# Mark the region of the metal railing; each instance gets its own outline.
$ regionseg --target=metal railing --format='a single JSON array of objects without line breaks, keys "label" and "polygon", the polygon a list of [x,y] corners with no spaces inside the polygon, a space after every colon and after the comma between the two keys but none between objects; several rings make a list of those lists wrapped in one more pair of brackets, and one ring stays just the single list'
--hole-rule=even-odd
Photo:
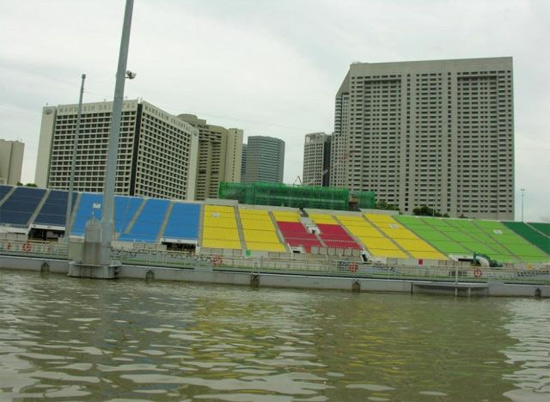
[{"label": "metal railing", "polygon": [[[391,265],[379,263],[365,263],[351,259],[339,260],[296,258],[291,255],[286,258],[209,255],[198,255],[186,252],[149,249],[116,249],[112,248],[112,258],[128,265],[136,265],[157,266],[182,269],[201,269],[225,271],[242,271],[254,273],[265,273],[317,275],[325,275],[343,277],[389,279],[430,280],[460,282],[480,282],[496,281],[524,283],[550,284],[550,266],[539,269],[500,268],[478,267],[461,265],[440,267]],[[64,259],[68,259],[68,246],[63,243],[0,240],[0,254]]]}]

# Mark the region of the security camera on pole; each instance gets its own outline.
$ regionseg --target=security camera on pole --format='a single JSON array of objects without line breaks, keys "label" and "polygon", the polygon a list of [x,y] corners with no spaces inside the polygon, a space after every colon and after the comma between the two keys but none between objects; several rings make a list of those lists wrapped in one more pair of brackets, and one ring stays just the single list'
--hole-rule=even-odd
[{"label": "security camera on pole", "polygon": [[133,79],[137,75],[127,69],[127,62],[133,6],[133,0],[126,0],[126,4],[114,94],[112,119],[107,154],[107,162],[105,175],[101,222],[94,218],[90,219],[86,225],[86,231],[84,244],[80,258],[70,263],[69,276],[108,279],[117,278],[120,262],[111,260],[111,245],[114,229],[114,201],[115,179],[121,120],[125,81],[126,78]]}]

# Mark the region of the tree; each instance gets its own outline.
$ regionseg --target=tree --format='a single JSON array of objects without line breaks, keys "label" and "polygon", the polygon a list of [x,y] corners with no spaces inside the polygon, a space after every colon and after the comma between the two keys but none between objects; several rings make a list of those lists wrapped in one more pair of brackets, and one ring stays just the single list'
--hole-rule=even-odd
[{"label": "tree", "polygon": [[[415,208],[413,210],[413,214],[419,216],[429,216],[442,217],[442,214],[438,211],[437,211],[432,208],[425,205],[421,205],[423,206]],[[445,216],[446,214],[448,218],[448,216],[446,213]]]},{"label": "tree", "polygon": [[375,207],[376,209],[385,210],[394,210],[399,211],[399,207],[395,205],[391,204],[388,204],[385,200],[381,200],[377,202]]}]

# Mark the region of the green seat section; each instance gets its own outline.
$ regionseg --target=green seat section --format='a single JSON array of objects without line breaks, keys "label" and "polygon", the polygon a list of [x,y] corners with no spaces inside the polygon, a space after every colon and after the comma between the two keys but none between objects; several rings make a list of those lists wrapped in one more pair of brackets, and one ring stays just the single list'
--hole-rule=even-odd
[{"label": "green seat section", "polygon": [[430,243],[435,247],[441,251],[448,254],[471,254],[470,250],[458,243],[448,240],[431,240]]},{"label": "green seat section", "polygon": [[533,223],[529,222],[528,225],[533,227],[535,229],[548,237],[550,237],[550,223]]},{"label": "green seat section", "polygon": [[[437,249],[446,254],[470,254],[477,253],[484,254],[499,262],[549,262],[550,239],[531,227],[523,223],[519,225],[515,222],[501,222],[497,221],[409,216],[396,216],[395,219]],[[542,231],[549,231],[545,224],[538,224]],[[530,232],[530,238],[523,233]],[[538,239],[538,243],[533,240]]]},{"label": "green seat section", "polygon": [[476,240],[474,239],[473,239],[467,234],[463,232],[458,231],[454,231],[452,232],[448,232],[446,233],[449,238],[455,241],[462,242],[470,242]]},{"label": "green seat section", "polygon": [[432,229],[423,227],[421,228],[409,227],[410,230],[420,237],[430,242],[434,240],[446,239],[446,238],[442,233]]},{"label": "green seat section", "polygon": [[501,223],[497,221],[477,220],[476,220],[474,224],[483,229],[502,229],[502,225]]},{"label": "green seat section", "polygon": [[538,231],[534,229],[529,225],[522,222],[503,222],[504,225],[528,241],[532,244],[536,246],[547,254],[550,254],[550,238],[543,235]]}]

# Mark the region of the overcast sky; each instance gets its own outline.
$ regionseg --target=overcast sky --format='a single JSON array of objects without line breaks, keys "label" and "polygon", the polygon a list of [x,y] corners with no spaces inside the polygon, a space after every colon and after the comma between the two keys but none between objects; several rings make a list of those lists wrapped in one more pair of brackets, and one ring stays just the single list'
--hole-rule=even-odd
[{"label": "overcast sky", "polygon": [[[550,53],[547,46],[550,33],[550,1],[546,0],[331,0],[135,0],[128,67],[137,73],[136,80],[126,82],[125,96],[129,99],[142,98],[170,113],[193,113],[213,124],[244,129],[245,136],[266,135],[281,138],[286,142],[285,183],[294,183],[302,171],[304,134],[317,131],[333,132],[334,97],[352,62],[380,62],[510,56],[514,57],[516,173],[516,217],[520,219],[520,188],[525,188],[525,220],[550,221]],[[1,0],[0,5],[0,138],[25,142],[23,182],[33,182],[43,105],[78,103],[81,73],[87,73],[84,102],[112,101],[125,0]]]}]

